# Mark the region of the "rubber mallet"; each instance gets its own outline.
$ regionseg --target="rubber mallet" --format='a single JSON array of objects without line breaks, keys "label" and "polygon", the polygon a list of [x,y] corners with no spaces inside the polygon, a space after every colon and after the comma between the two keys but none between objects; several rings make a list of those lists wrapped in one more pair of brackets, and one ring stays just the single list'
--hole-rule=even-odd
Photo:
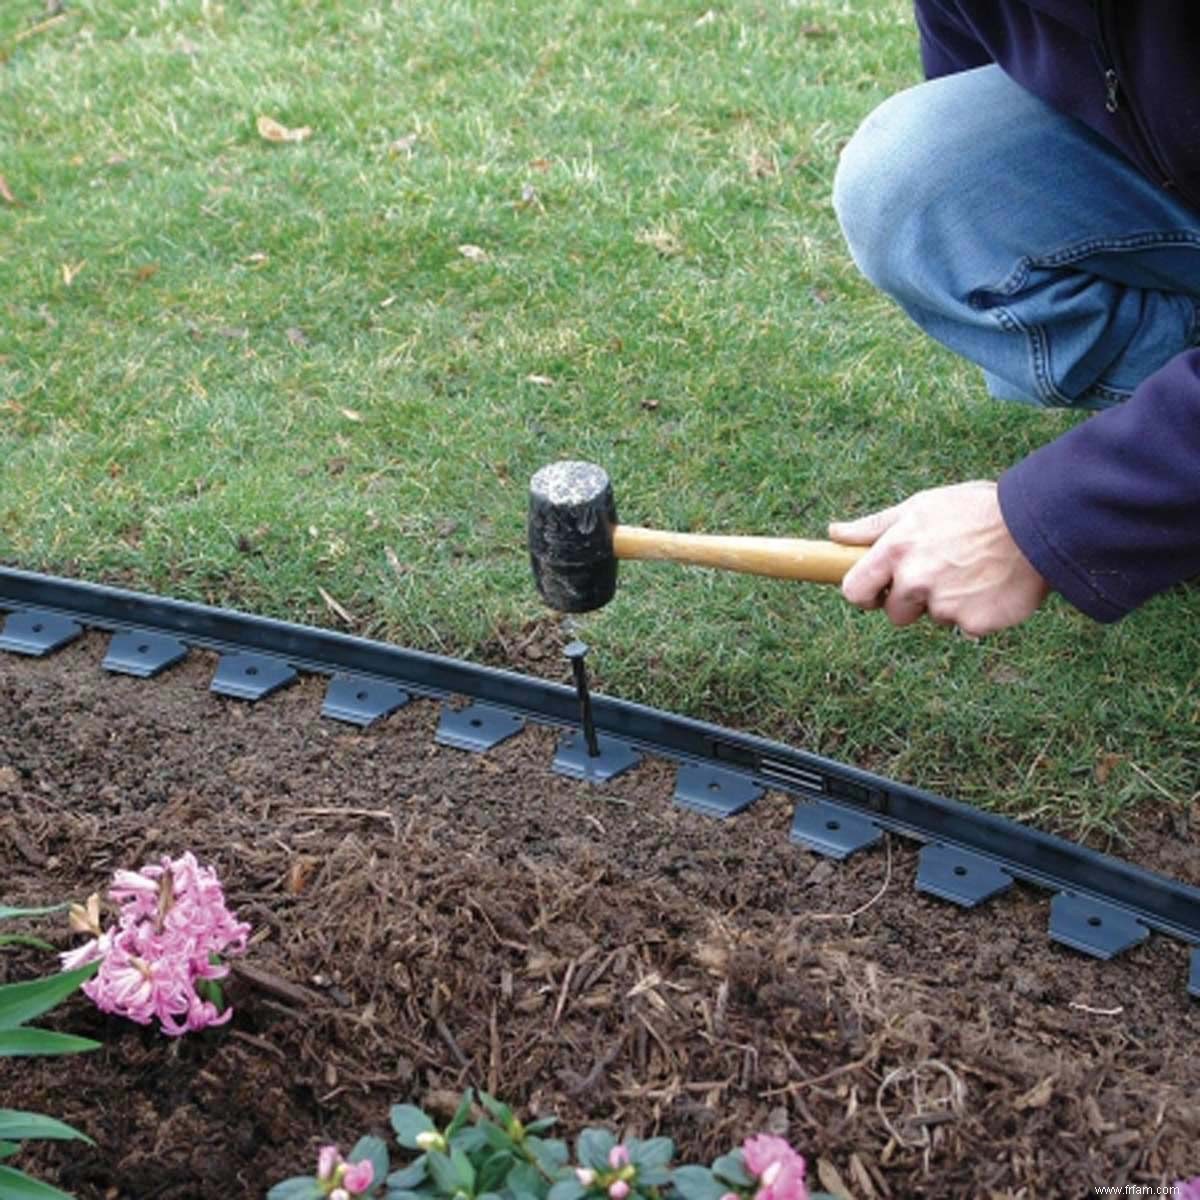
[{"label": "rubber mallet", "polygon": [[867,548],[823,541],[788,538],[679,533],[618,524],[612,484],[603,468],[586,462],[559,461],[539,469],[531,479],[528,521],[528,543],[535,582],[546,604],[561,612],[585,612],[600,608],[615,595],[618,559],[666,560],[782,579],[838,584]]}]

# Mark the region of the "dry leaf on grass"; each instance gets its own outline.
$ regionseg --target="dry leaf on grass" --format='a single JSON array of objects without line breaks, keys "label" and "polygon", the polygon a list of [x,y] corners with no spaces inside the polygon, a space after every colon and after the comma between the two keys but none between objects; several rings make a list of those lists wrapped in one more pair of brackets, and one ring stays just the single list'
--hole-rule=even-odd
[{"label": "dry leaf on grass", "polygon": [[4,177],[0,174],[0,198],[9,204],[16,205],[18,202],[9,187]]},{"label": "dry leaf on grass", "polygon": [[355,620],[351,613],[334,599],[324,588],[318,586],[317,590],[328,608],[345,622],[350,625],[355,625]]},{"label": "dry leaf on grass", "polygon": [[553,386],[554,380],[550,377],[539,374],[530,374],[525,377],[526,382],[540,386]]},{"label": "dry leaf on grass", "polygon": [[348,420],[355,422],[362,422],[363,418],[361,414],[355,410],[343,406],[340,410],[341,414]]},{"label": "dry leaf on grass", "polygon": [[665,257],[671,257],[680,254],[684,248],[674,233],[661,227],[651,229],[646,229],[639,232],[635,239],[638,243],[652,247],[656,252]]},{"label": "dry leaf on grass", "polygon": [[483,263],[489,261],[489,255],[487,251],[477,245],[469,244],[462,244],[457,247],[459,253],[465,258],[474,263]]},{"label": "dry leaf on grass", "polygon": [[302,142],[312,135],[312,128],[307,126],[295,128],[289,128],[269,116],[261,115],[257,119],[256,126],[261,137],[268,141],[275,143],[295,143]]},{"label": "dry leaf on grass", "polygon": [[407,572],[407,568],[401,561],[395,550],[390,546],[384,546],[384,552],[389,566],[396,576],[402,578]]},{"label": "dry leaf on grass", "polygon": [[61,275],[65,286],[70,287],[86,265],[86,260],[82,260],[76,264],[64,263],[61,267]]}]

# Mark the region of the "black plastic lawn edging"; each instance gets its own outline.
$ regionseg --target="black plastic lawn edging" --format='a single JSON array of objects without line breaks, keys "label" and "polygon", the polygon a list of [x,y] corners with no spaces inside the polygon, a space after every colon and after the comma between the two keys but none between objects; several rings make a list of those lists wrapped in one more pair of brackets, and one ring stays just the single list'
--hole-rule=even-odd
[{"label": "black plastic lawn edging", "polygon": [[414,695],[469,703],[444,703],[436,736],[439,743],[481,753],[521,731],[527,721],[563,729],[551,769],[587,781],[607,780],[651,754],[677,763],[675,802],[721,819],[748,809],[769,788],[797,796],[790,840],[838,860],[877,843],[885,830],[921,842],[916,887],[964,907],[975,907],[1021,881],[1052,891],[1048,928],[1051,939],[1105,960],[1159,932],[1192,946],[1187,991],[1200,998],[1200,889],[1007,819],[792,747],[604,695],[589,695],[579,642],[566,649],[575,673],[575,687],[335,632],[188,602],[0,567],[0,650],[38,656],[51,653],[92,628],[112,633],[104,668],[149,679],[184,658],[193,646],[220,653],[211,690],[249,702],[259,701],[306,672],[330,677],[321,715],[364,727],[402,706]]}]

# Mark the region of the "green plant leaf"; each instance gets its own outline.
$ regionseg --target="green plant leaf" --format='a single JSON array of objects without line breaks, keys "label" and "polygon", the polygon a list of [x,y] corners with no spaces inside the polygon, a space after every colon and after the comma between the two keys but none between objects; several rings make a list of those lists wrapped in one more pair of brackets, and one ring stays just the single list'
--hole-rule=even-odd
[{"label": "green plant leaf", "polygon": [[668,1165],[675,1151],[674,1142],[668,1137],[655,1137],[648,1139],[631,1139],[629,1146],[631,1163],[640,1169],[647,1168],[664,1167]]},{"label": "green plant leaf", "polygon": [[480,1151],[487,1151],[489,1144],[489,1137],[487,1131],[477,1125],[461,1129],[455,1133],[449,1144],[451,1151],[457,1149],[467,1154],[472,1155]]},{"label": "green plant leaf", "polygon": [[0,1057],[36,1056],[55,1055],[83,1052],[98,1049],[101,1044],[93,1040],[36,1028],[22,1028],[0,1030]]},{"label": "green plant leaf", "polygon": [[37,917],[65,911],[70,907],[70,902],[64,902],[53,906],[24,908],[0,905],[0,920],[15,918],[22,918]]},{"label": "green plant leaf", "polygon": [[390,1111],[390,1120],[400,1145],[410,1149],[421,1149],[416,1139],[419,1134],[438,1131],[434,1121],[422,1110],[412,1105],[394,1105]]},{"label": "green plant leaf", "polygon": [[549,1190],[546,1200],[580,1200],[587,1193],[585,1188],[576,1178],[568,1178],[556,1182]]},{"label": "green plant leaf", "polygon": [[471,1089],[466,1089],[460,1101],[458,1107],[445,1131],[446,1140],[451,1139],[467,1122],[473,1102],[473,1094]]},{"label": "green plant leaf", "polygon": [[698,1165],[686,1165],[675,1169],[671,1176],[671,1182],[680,1200],[720,1200],[730,1189],[727,1183],[720,1179],[709,1169]]},{"label": "green plant leaf", "polygon": [[431,1179],[440,1192],[453,1196],[462,1188],[455,1165],[447,1155],[431,1149],[426,1155],[427,1165]]},{"label": "green plant leaf", "polygon": [[53,1118],[34,1113],[5,1109],[0,1109],[0,1139],[19,1141],[32,1138],[72,1140],[80,1140],[93,1144],[92,1139],[70,1126]]},{"label": "green plant leaf", "polygon": [[504,1186],[514,1160],[511,1152],[502,1151],[488,1155],[478,1166],[476,1186],[480,1194],[496,1191]]},{"label": "green plant leaf", "polygon": [[347,1162],[354,1163],[366,1160],[371,1163],[373,1170],[373,1178],[376,1183],[383,1181],[387,1175],[390,1167],[388,1148],[383,1139],[370,1135],[365,1135],[354,1144],[347,1157]]},{"label": "green plant leaf", "polygon": [[0,1159],[12,1156],[20,1150],[20,1146],[15,1143],[0,1141]]},{"label": "green plant leaf", "polygon": [[638,1167],[636,1185],[639,1191],[660,1187],[670,1182],[671,1176],[670,1169],[665,1166]]},{"label": "green plant leaf", "polygon": [[68,996],[99,969],[99,961],[72,970],[32,981],[9,984],[0,987],[0,1029],[12,1029],[49,1010]]},{"label": "green plant leaf", "polygon": [[488,1093],[481,1090],[478,1094],[480,1102],[487,1112],[506,1129],[513,1123],[514,1115],[512,1109],[507,1105],[493,1097]]},{"label": "green plant leaf", "polygon": [[403,1191],[409,1191],[417,1187],[427,1179],[426,1158],[424,1153],[410,1163],[387,1176],[388,1188]]},{"label": "green plant leaf", "polygon": [[517,1145],[505,1129],[489,1121],[480,1121],[474,1128],[479,1132],[485,1141],[488,1149],[497,1153],[513,1151]]},{"label": "green plant leaf", "polygon": [[386,1200],[425,1200],[425,1194],[399,1187],[395,1187],[389,1182],[388,1189],[386,1192]]},{"label": "green plant leaf", "polygon": [[712,1167],[713,1172],[722,1179],[736,1187],[747,1188],[753,1186],[755,1181],[746,1169],[741,1151],[737,1150],[718,1158],[713,1162]]},{"label": "green plant leaf", "polygon": [[457,1147],[451,1147],[450,1156],[459,1184],[459,1189],[473,1195],[476,1188],[476,1170],[468,1156],[463,1150]]},{"label": "green plant leaf", "polygon": [[525,1139],[525,1148],[533,1157],[537,1165],[549,1175],[553,1176],[570,1161],[570,1152],[567,1143],[559,1139],[547,1139],[531,1136]]},{"label": "green plant leaf", "polygon": [[505,1181],[505,1191],[515,1198],[530,1197],[538,1200],[546,1195],[549,1185],[538,1170],[530,1163],[518,1161],[511,1168]]},{"label": "green plant leaf", "polygon": [[267,1193],[266,1200],[321,1200],[324,1194],[322,1187],[315,1177],[293,1177],[274,1185]]},{"label": "green plant leaf", "polygon": [[539,1134],[548,1130],[558,1123],[558,1118],[554,1116],[549,1116],[540,1118],[525,1125],[525,1130],[527,1134]]},{"label": "green plant leaf", "polygon": [[11,945],[22,945],[41,950],[51,952],[55,949],[51,944],[30,934],[8,934],[0,936],[0,946]]},{"label": "green plant leaf", "polygon": [[0,1164],[0,1200],[75,1200],[69,1194],[32,1178],[12,1168]]},{"label": "green plant leaf", "polygon": [[610,1151],[616,1144],[616,1139],[610,1131],[602,1128],[591,1127],[583,1130],[577,1141],[576,1158],[581,1165],[597,1170],[608,1170],[608,1156]]}]

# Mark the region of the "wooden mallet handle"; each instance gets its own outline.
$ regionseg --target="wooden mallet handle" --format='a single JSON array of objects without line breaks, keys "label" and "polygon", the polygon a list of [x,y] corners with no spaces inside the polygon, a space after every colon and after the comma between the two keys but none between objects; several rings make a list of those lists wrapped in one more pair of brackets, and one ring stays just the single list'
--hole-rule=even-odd
[{"label": "wooden mallet handle", "polygon": [[837,584],[865,551],[862,547],[791,538],[715,535],[670,532],[619,524],[611,481],[601,467],[583,461],[564,460],[543,467],[531,478],[527,529],[530,560],[536,587],[549,605],[561,612],[588,612],[603,606],[615,594],[619,559],[658,559],[784,579]]},{"label": "wooden mallet handle", "polygon": [[775,578],[837,584],[865,552],[867,547],[845,545],[828,541],[778,537],[715,535],[674,532],[617,524],[612,531],[613,547],[616,559],[637,560],[665,560]]}]

